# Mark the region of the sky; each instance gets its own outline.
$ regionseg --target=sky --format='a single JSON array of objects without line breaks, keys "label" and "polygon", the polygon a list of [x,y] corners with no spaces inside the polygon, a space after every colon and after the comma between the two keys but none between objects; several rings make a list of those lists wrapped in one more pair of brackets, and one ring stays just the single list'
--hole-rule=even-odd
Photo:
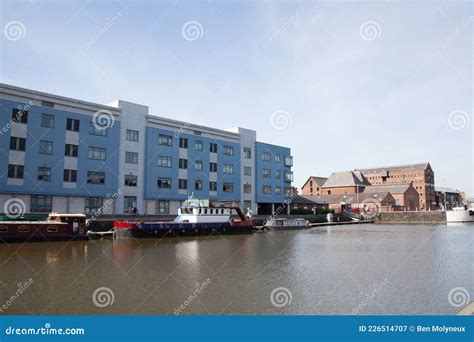
[{"label": "sky", "polygon": [[436,185],[457,188],[474,196],[472,51],[474,14],[472,2],[358,1],[125,1],[21,1],[1,0],[0,17],[3,34],[0,39],[1,61],[0,82],[104,104],[119,99],[150,106],[150,114],[224,129],[238,126],[256,130],[259,141],[290,147],[294,158],[294,186],[301,187],[309,175],[327,176],[334,171],[429,161],[434,169]]}]

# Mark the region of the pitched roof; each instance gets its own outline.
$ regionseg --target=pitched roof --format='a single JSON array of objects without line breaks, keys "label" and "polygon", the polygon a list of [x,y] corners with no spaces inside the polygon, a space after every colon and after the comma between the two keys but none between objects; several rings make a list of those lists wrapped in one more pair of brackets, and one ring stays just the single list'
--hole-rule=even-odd
[{"label": "pitched roof", "polygon": [[339,172],[333,172],[327,180],[322,187],[325,188],[343,187],[360,185],[361,186],[366,186],[371,185],[362,173],[358,171],[341,171]]},{"label": "pitched roof", "polygon": [[430,166],[429,162],[423,162],[425,163],[409,164],[393,166],[379,167],[371,168],[359,169],[355,169],[356,171],[360,171],[365,174],[377,174],[382,173],[385,171],[397,172],[401,171],[405,171],[424,170],[430,167]]},{"label": "pitched roof", "polygon": [[328,178],[315,176],[310,176],[303,185],[302,188],[304,188],[308,182],[312,179],[316,181],[316,183],[322,186],[325,183]]},{"label": "pitched roof", "polygon": [[394,200],[392,195],[388,192],[365,193],[364,192],[357,194],[322,195],[318,196],[311,195],[301,195],[297,196],[293,199],[292,203],[299,204],[348,204],[356,203],[371,202],[375,200],[382,201],[388,198],[389,199]]},{"label": "pitched roof", "polygon": [[389,184],[375,185],[369,186],[364,189],[364,192],[369,193],[381,192],[385,192],[386,191],[391,193],[392,194],[404,194],[411,186],[412,188],[411,183],[405,183],[401,184]]},{"label": "pitched roof", "polygon": [[436,192],[449,193],[453,193],[460,194],[460,191],[455,189],[444,187],[435,186],[435,190]]}]

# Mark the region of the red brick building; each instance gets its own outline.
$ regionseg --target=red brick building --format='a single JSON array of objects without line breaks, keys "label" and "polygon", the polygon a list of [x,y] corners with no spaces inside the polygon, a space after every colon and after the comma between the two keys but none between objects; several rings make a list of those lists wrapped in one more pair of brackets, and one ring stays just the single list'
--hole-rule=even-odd
[{"label": "red brick building", "polygon": [[419,196],[419,202],[417,208],[423,210],[432,209],[436,209],[436,201],[434,179],[434,173],[429,163],[425,163],[415,164],[395,166],[364,169],[356,169],[356,172],[361,172],[371,185],[403,184],[412,183]]},{"label": "red brick building", "polygon": [[308,178],[308,179],[305,183],[301,189],[302,191],[302,195],[321,195],[322,191],[322,187],[325,182],[326,182],[328,178],[313,176],[312,176]]},{"label": "red brick building", "polygon": [[415,188],[413,186],[411,182],[407,184],[397,184],[375,185],[366,187],[364,193],[372,193],[389,192],[394,198],[397,206],[403,207],[404,210],[408,210],[413,211],[417,210],[420,202],[419,195]]},{"label": "red brick building", "polygon": [[355,171],[341,171],[339,172],[333,172],[327,180],[323,185],[321,195],[329,195],[350,194],[359,193],[363,192],[366,187],[371,185],[361,172]]}]

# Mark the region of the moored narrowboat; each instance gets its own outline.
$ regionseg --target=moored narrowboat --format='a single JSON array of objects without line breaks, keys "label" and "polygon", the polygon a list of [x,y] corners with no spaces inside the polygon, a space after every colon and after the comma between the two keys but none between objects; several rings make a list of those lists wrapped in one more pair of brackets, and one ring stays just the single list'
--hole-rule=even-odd
[{"label": "moored narrowboat", "polygon": [[265,223],[265,227],[271,229],[279,230],[292,229],[303,229],[310,228],[311,226],[309,221],[305,219],[301,218],[293,218],[289,219],[285,218],[271,218]]},{"label": "moored narrowboat", "polygon": [[158,221],[152,222],[138,221],[115,221],[114,226],[117,236],[122,237],[154,237],[177,236],[189,236],[219,234],[234,234],[253,233],[254,229],[253,222],[250,215],[243,212],[239,204],[234,202],[212,202],[205,200],[190,198],[184,202],[182,206],[178,210],[178,216],[172,221]]},{"label": "moored narrowboat", "polygon": [[0,242],[15,242],[38,241],[53,241],[76,240],[86,240],[90,238],[86,235],[86,216],[82,214],[70,214],[50,213],[46,220],[31,220],[19,219],[5,220],[0,222]]}]

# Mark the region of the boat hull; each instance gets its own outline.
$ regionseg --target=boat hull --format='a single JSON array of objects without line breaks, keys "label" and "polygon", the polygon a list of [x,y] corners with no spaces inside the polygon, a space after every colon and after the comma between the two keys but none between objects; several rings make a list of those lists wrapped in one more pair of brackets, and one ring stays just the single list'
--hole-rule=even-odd
[{"label": "boat hull", "polygon": [[169,222],[171,223],[146,223],[130,224],[127,226],[123,224],[115,224],[117,237],[151,238],[156,237],[198,236],[203,235],[211,235],[216,234],[220,235],[227,234],[248,234],[254,232],[254,227],[250,224],[233,225],[229,223],[178,223],[180,224]]},{"label": "boat hull", "polygon": [[309,226],[265,226],[271,230],[291,230],[304,229],[308,229],[312,227],[308,225]]},{"label": "boat hull", "polygon": [[45,242],[68,241],[85,241],[90,240],[90,237],[83,235],[78,235],[74,236],[67,236],[45,237],[36,236],[26,237],[4,237],[0,238],[0,242],[9,243],[35,242]]},{"label": "boat hull", "polygon": [[459,211],[454,210],[450,211],[446,211],[446,221],[449,223],[457,223],[470,222],[474,222],[474,214],[471,212],[467,210],[463,211]]}]

